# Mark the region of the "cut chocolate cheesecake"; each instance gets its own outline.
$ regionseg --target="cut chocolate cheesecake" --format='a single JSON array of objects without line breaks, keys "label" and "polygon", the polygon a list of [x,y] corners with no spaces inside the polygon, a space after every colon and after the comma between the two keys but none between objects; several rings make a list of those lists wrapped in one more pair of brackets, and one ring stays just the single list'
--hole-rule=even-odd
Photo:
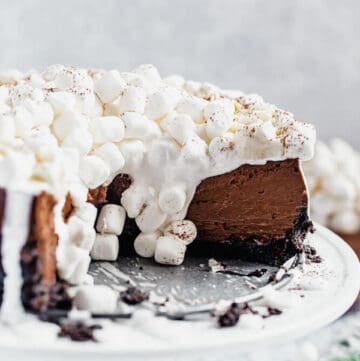
[{"label": "cut chocolate cheesecake", "polygon": [[222,253],[229,256],[271,264],[280,264],[301,250],[305,236],[313,228],[308,213],[308,197],[305,184],[298,159],[273,162],[268,162],[264,165],[245,165],[229,173],[204,180],[198,187],[188,211],[187,218],[191,220],[197,225],[198,233],[198,241],[190,246],[200,254],[209,254],[216,256]]},{"label": "cut chocolate cheesecake", "polygon": [[[291,159],[283,161],[270,161],[263,165],[244,165],[235,170],[225,174],[209,178],[200,183],[190,204],[186,217],[197,226],[197,236],[194,242],[189,246],[188,253],[205,256],[223,256],[279,265],[303,249],[303,241],[307,234],[313,227],[308,214],[308,195],[299,160],[295,159]],[[126,175],[118,175],[108,187],[102,187],[89,192],[89,200],[100,209],[106,204],[121,204],[121,198],[124,191],[130,187],[131,183],[130,177]],[[133,241],[140,232],[135,222],[128,219],[125,225],[123,233],[119,236],[120,246],[125,254],[133,254]]]},{"label": "cut chocolate cheesecake", "polygon": [[312,157],[316,130],[310,125],[296,121],[292,114],[263,101],[259,96],[222,90],[210,84],[187,81],[178,76],[161,79],[157,70],[152,65],[143,65],[131,72],[90,70],[54,65],[41,72],[13,73],[0,77],[0,125],[4,131],[0,139],[0,231],[1,239],[0,292],[2,296],[2,311],[18,308],[17,294],[27,310],[42,311],[60,304],[65,307],[70,305],[63,292],[63,284],[78,285],[92,283],[87,273],[91,259],[111,261],[134,251],[141,257],[153,257],[159,264],[178,265],[182,263],[186,253],[216,256],[222,255],[278,265],[302,250],[305,236],[313,228],[308,215],[308,197],[300,163]]}]

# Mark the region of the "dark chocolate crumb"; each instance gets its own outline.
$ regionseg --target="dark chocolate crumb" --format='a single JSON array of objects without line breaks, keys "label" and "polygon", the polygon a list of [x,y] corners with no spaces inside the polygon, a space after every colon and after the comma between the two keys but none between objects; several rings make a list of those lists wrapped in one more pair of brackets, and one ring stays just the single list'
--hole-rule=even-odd
[{"label": "dark chocolate crumb", "polygon": [[260,268],[262,269],[257,269],[254,271],[247,274],[248,277],[262,277],[267,271],[267,269],[265,268]]},{"label": "dark chocolate crumb", "polygon": [[314,247],[307,245],[305,245],[304,250],[307,262],[310,263],[320,263],[322,262],[322,258],[318,255],[316,250]]},{"label": "dark chocolate crumb", "polygon": [[149,299],[149,294],[135,287],[128,287],[126,290],[120,293],[121,300],[126,303],[130,305],[135,305],[143,302],[144,301]]},{"label": "dark chocolate crumb", "polygon": [[[262,269],[257,269],[251,272],[247,273],[243,273],[235,270],[227,269],[216,271],[216,273],[218,273],[232,275],[243,277],[262,277],[267,271],[268,270],[264,268]],[[225,267],[227,266],[222,263],[221,265]]]},{"label": "dark chocolate crumb", "polygon": [[267,307],[268,314],[263,316],[263,318],[267,318],[273,316],[282,314],[282,311],[277,308],[271,307]]},{"label": "dark chocolate crumb", "polygon": [[246,303],[244,304],[240,304],[233,302],[225,312],[219,315],[217,321],[219,326],[222,327],[229,327],[233,326],[237,324],[241,315],[243,314],[247,314],[251,313],[254,314],[258,314],[258,312],[252,309],[250,305]]},{"label": "dark chocolate crumb", "polygon": [[64,338],[69,338],[74,341],[82,342],[87,341],[91,341],[98,342],[94,335],[94,331],[103,328],[99,324],[88,325],[81,321],[66,321],[60,325],[60,330],[57,337]]},{"label": "dark chocolate crumb", "polygon": [[238,303],[232,303],[228,309],[221,315],[218,317],[217,321],[219,326],[222,327],[230,327],[234,326],[238,323],[240,316],[241,312],[241,308]]}]

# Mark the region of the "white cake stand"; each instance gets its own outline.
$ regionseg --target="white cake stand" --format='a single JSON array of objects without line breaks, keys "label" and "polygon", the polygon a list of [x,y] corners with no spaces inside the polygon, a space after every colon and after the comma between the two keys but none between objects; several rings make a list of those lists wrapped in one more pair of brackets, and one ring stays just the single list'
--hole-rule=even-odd
[{"label": "white cake stand", "polygon": [[0,348],[1,360],[45,360],[114,359],[120,360],[162,359],[167,360],[182,358],[189,360],[210,359],[216,355],[247,353],[260,347],[264,348],[276,344],[285,344],[329,324],[344,314],[357,297],[360,287],[360,265],[357,257],[349,246],[341,238],[322,226],[316,225],[317,231],[307,239],[317,250],[324,262],[307,265],[303,273],[298,273],[289,285],[281,291],[287,303],[282,314],[265,319],[262,323],[242,325],[241,319],[237,326],[225,329],[218,329],[213,319],[197,321],[174,321],[161,317],[155,317],[149,311],[139,310],[131,320],[122,320],[116,323],[106,321],[103,330],[96,334],[100,342],[77,343],[57,338],[58,326],[38,322],[31,318],[20,324],[12,330],[4,327],[0,328]]}]

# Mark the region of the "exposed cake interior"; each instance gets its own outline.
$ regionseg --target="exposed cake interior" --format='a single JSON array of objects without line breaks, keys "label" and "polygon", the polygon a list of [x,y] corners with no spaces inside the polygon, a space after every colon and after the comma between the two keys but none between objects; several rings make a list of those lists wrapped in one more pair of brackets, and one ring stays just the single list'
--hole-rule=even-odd
[{"label": "exposed cake interior", "polygon": [[[164,264],[181,264],[188,246],[196,249],[207,243],[234,246],[241,256],[273,263],[284,260],[298,250],[310,226],[307,211],[307,195],[300,162],[311,158],[316,133],[311,125],[296,121],[292,114],[265,102],[258,96],[222,90],[212,85],[189,81],[177,76],[161,79],[157,70],[152,65],[143,65],[131,72],[80,69],[56,65],[39,72],[20,73],[12,72],[0,74],[0,186],[4,195],[2,229],[10,230],[9,200],[12,196],[23,193],[32,197],[27,208],[29,224],[24,237],[17,243],[23,247],[21,264],[24,280],[22,285],[23,303],[32,309],[43,309],[50,292],[44,291],[42,299],[34,289],[35,285],[51,291],[59,278],[76,285],[90,282],[87,273],[91,258],[115,260],[119,250],[119,239],[130,239],[136,252]],[[2,237],[2,266],[7,257]],[[11,271],[4,267],[6,275],[4,285]]]}]

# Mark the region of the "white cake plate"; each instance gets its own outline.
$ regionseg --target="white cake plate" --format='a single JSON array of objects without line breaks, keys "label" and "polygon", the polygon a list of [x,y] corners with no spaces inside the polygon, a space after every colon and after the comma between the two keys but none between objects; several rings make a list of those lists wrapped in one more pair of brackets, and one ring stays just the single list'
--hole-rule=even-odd
[{"label": "white cake plate", "polygon": [[200,355],[206,359],[217,354],[248,352],[257,348],[279,344],[285,344],[297,338],[305,335],[330,323],[343,315],[355,300],[360,290],[360,265],[357,257],[349,246],[341,238],[322,226],[316,225],[316,233],[308,237],[309,244],[315,247],[323,261],[306,265],[303,272],[295,269],[294,278],[286,288],[280,291],[281,296],[277,301],[283,309],[283,314],[262,320],[244,322],[240,321],[235,327],[218,329],[213,318],[203,319],[196,321],[175,321],[162,317],[156,317],[147,310],[138,310],[130,320],[120,320],[116,322],[104,321],[104,329],[97,333],[98,343],[89,342],[79,343],[57,338],[58,326],[38,321],[31,317],[12,329],[0,326],[0,354],[2,360],[64,360],[115,359],[120,360],[164,359],[168,360],[183,357],[187,359],[201,359]]}]

